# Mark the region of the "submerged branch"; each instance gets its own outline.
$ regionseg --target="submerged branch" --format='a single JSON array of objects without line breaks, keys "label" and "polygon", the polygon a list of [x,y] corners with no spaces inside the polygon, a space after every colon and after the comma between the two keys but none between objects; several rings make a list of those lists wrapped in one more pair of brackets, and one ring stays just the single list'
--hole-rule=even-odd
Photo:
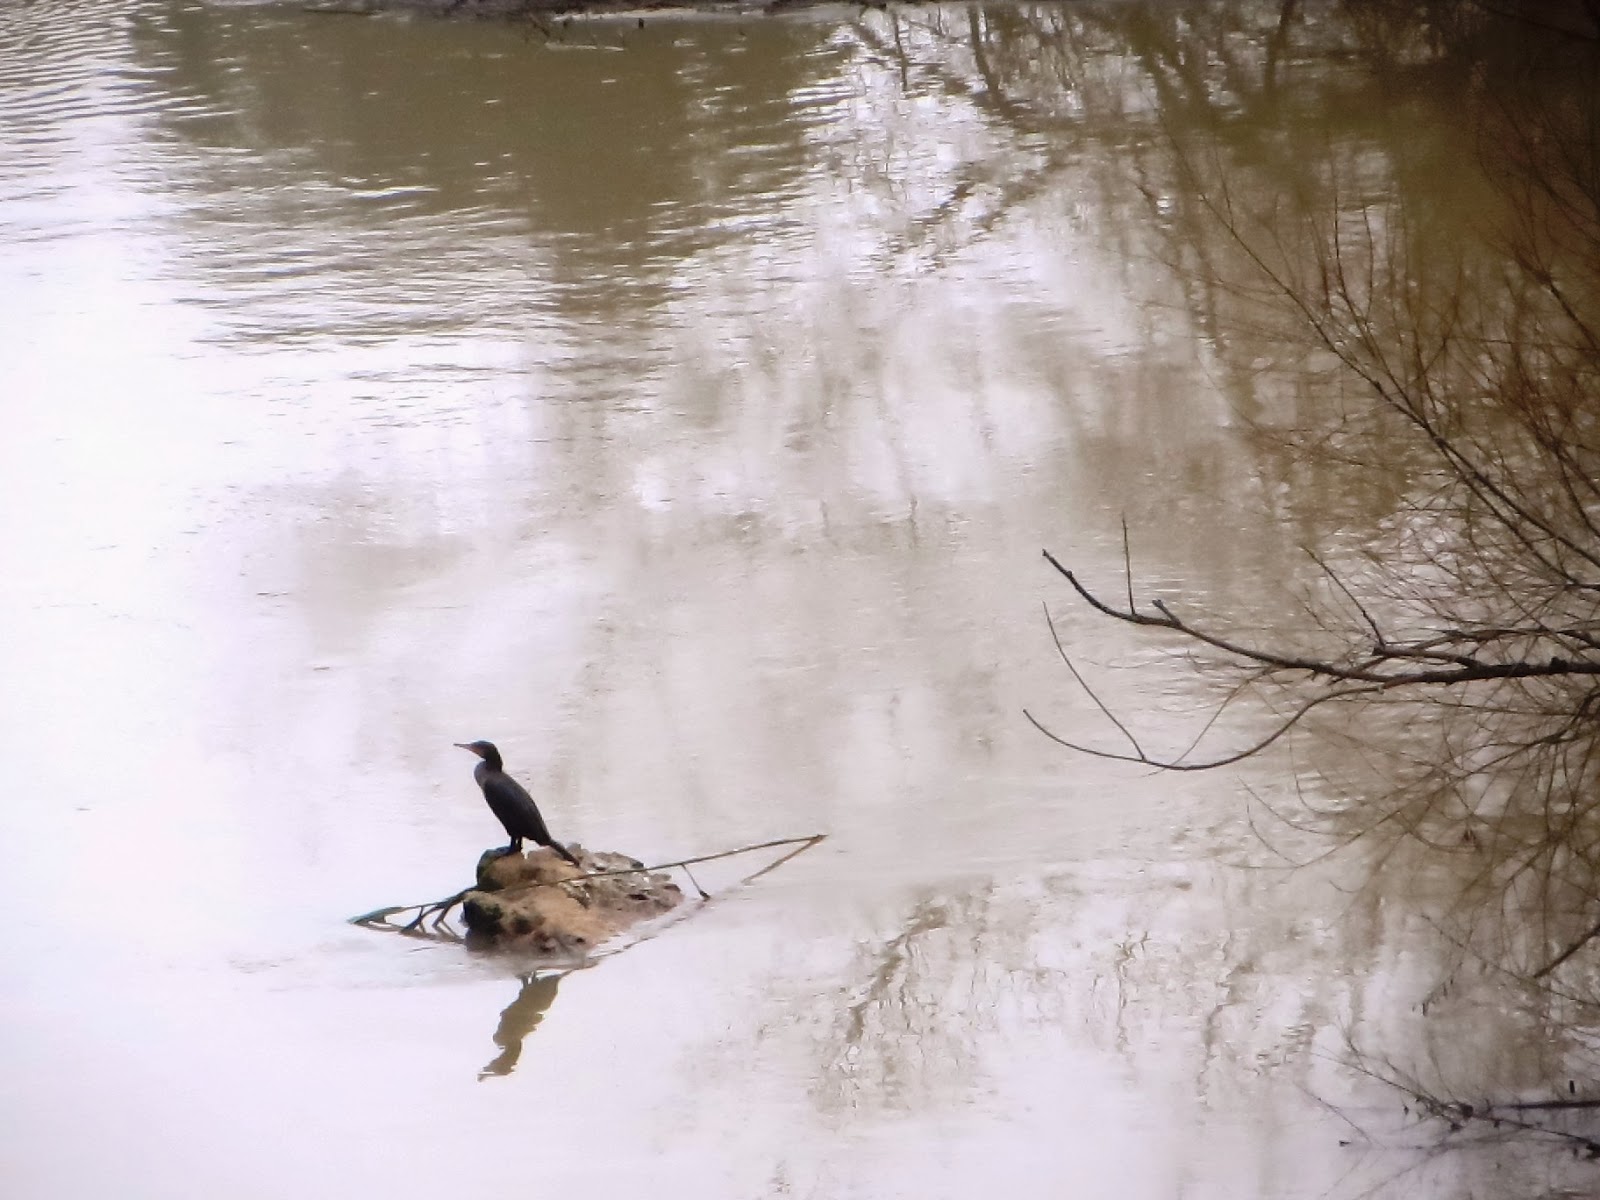
[{"label": "submerged branch", "polygon": [[[735,849],[647,866],[592,872],[568,879],[541,881],[507,889],[506,894],[525,892],[541,887],[577,885],[596,879],[648,873],[716,861],[762,850],[789,847],[793,850],[740,881],[741,886],[766,874],[826,839],[826,833],[778,839],[744,846]],[[448,897],[424,903],[384,907],[349,919],[350,923],[369,928],[416,933],[431,919],[431,928],[441,929],[450,912],[476,888],[466,888]],[[408,913],[416,914],[402,925],[391,918]]]}]

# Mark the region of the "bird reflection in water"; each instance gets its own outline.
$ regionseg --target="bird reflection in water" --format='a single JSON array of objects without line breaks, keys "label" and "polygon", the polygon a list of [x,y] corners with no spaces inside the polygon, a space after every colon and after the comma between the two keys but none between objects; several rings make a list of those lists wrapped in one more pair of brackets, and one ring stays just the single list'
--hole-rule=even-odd
[{"label": "bird reflection in water", "polygon": [[561,977],[559,973],[529,973],[520,976],[522,986],[518,996],[503,1011],[493,1039],[501,1052],[478,1073],[479,1081],[494,1076],[505,1076],[513,1071],[521,1055],[524,1040],[542,1021],[555,998]]}]

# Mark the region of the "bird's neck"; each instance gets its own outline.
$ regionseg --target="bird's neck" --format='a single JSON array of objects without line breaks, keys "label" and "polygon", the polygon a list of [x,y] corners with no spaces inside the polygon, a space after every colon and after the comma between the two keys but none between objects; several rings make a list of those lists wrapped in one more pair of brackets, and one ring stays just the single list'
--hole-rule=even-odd
[{"label": "bird's neck", "polygon": [[491,770],[499,771],[503,769],[503,760],[498,752],[491,752],[483,756],[483,763]]}]

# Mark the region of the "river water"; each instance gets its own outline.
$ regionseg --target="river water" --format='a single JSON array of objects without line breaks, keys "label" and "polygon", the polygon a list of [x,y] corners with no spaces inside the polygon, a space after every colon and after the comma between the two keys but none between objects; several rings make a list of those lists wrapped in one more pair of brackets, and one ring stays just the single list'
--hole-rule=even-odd
[{"label": "river water", "polygon": [[[1381,161],[1383,104],[1332,18],[1303,17],[1285,51],[1277,7],[820,10],[790,17],[654,16],[536,28],[150,0],[45,0],[0,8],[0,629],[0,886],[7,940],[0,980],[0,1191],[12,1198],[413,1197],[587,1189],[675,1197],[1336,1197],[1396,1181],[1406,1195],[1470,1195],[1492,1161],[1431,1153],[1432,1136],[1402,1123],[1398,1097],[1343,1067],[1345,1039],[1426,1058],[1419,1004],[1434,983],[1424,904],[1271,866],[1248,801],[1293,790],[1280,762],[1230,774],[1162,777],[1067,753],[1031,728],[1023,708],[1090,742],[1115,736],[1055,657],[1043,605],[1103,690],[1176,746],[1202,705],[1164,650],[1084,613],[1039,554],[1046,547],[1115,593],[1126,517],[1141,580],[1208,613],[1257,613],[1304,543],[1360,539],[1372,498],[1285,494],[1240,417],[1241,388],[1152,232],[1163,201],[1140,189],[1174,115],[1173,79],[1228,119],[1270,123],[1229,66],[1285,63],[1328,113],[1306,137]],[[560,838],[657,861],[819,831],[829,840],[746,888],[708,868],[714,902],[648,940],[562,979],[344,923],[353,913],[450,894],[499,834],[453,741],[495,739]],[[1548,1073],[1509,1032],[1471,1024],[1450,1030],[1465,1076],[1526,1086]],[[1449,145],[1448,113],[1425,113],[1418,139]]]}]

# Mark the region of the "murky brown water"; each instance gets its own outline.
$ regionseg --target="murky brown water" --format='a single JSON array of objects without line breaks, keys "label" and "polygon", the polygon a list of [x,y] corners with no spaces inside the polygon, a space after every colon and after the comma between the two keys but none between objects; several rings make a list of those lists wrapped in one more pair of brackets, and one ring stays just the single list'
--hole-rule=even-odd
[{"label": "murky brown water", "polygon": [[[0,985],[0,1180],[15,1197],[431,1197],[564,1188],[678,1197],[1311,1196],[1354,1194],[1399,1173],[1408,1194],[1457,1195],[1486,1164],[1359,1147],[1332,1102],[1380,1123],[1398,1102],[1339,1068],[1345,1028],[1388,1047],[1427,1046],[1413,1007],[1432,982],[1417,905],[1337,892],[1325,877],[1258,869],[1238,776],[1159,778],[1067,756],[1024,723],[1023,706],[1098,737],[1097,715],[1052,658],[1042,601],[1114,693],[1173,730],[1193,702],[1167,676],[1109,669],[1157,662],[1159,651],[1075,612],[1038,554],[1044,546],[1114,583],[1126,513],[1144,577],[1221,611],[1251,611],[1303,541],[1360,540],[1367,498],[1282,495],[1242,431],[1238,385],[1164,258],[1137,182],[1160,153],[1169,9],[964,9],[578,23],[554,41],[517,29],[169,2],[0,8],[0,474],[4,707],[0,715],[0,893],[8,929]],[[557,984],[442,948],[343,926],[351,913],[451,893],[498,832],[453,741],[493,737],[563,838],[658,859],[825,830],[824,846],[664,934]],[[1331,101],[1315,136],[1381,156],[1368,126],[1384,99],[1316,21],[1283,60]],[[1232,45],[1256,67],[1271,48],[1277,11],[1234,6]],[[1481,1053],[1515,1079],[1528,1054],[1501,1032]],[[1245,122],[1265,118],[1223,87],[1210,101]],[[1422,126],[1435,150],[1462,135]]]}]

